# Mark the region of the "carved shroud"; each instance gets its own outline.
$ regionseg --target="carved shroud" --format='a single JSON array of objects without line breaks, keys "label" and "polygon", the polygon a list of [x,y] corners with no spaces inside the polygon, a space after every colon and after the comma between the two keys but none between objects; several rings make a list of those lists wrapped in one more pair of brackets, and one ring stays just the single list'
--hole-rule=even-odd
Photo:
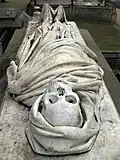
[{"label": "carved shroud", "polygon": [[[77,153],[81,153],[90,150],[94,143],[97,135],[100,129],[99,111],[101,100],[103,97],[102,87],[103,81],[102,79],[103,75],[103,70],[98,66],[97,61],[97,57],[94,52],[87,47],[75,23],[73,22],[67,22],[65,14],[64,9],[60,6],[54,11],[49,5],[45,4],[42,10],[41,16],[42,24],[24,41],[20,48],[16,57],[20,60],[17,66],[13,60],[10,65],[7,71],[8,79],[8,88],[9,92],[13,94],[15,99],[16,100],[25,104],[29,106],[33,106],[30,113],[30,120],[26,130],[27,136],[30,143],[33,149],[36,153],[50,155],[61,155]],[[39,102],[41,97],[45,92],[47,87],[51,81],[60,81],[67,84],[71,86],[73,91],[77,93],[81,101],[80,105],[84,113],[83,117],[84,119],[84,123],[82,127],[54,126],[54,127],[47,122],[42,115],[38,110]],[[33,105],[34,101],[36,103]]]}]

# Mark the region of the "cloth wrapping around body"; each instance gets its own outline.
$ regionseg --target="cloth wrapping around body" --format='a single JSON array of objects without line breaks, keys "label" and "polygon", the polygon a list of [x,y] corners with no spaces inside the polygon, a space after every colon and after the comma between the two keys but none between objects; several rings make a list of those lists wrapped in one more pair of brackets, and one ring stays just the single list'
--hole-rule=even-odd
[{"label": "cloth wrapping around body", "polygon": [[[8,79],[8,88],[9,92],[13,94],[16,101],[18,101],[29,106],[33,106],[30,112],[30,119],[26,131],[28,139],[33,149],[37,153],[51,155],[60,155],[76,153],[81,153],[89,150],[93,145],[95,141],[97,135],[100,129],[99,110],[101,101],[103,97],[102,87],[103,81],[102,79],[103,75],[103,71],[97,63],[97,57],[93,51],[87,47],[75,23],[66,21],[64,10],[62,9],[63,16],[62,21],[58,19],[51,23],[50,20],[45,21],[29,36],[17,55],[20,62],[16,65],[15,61],[12,61],[7,71]],[[84,112],[84,124],[81,128],[77,127],[59,126],[53,126],[49,124],[35,106],[41,96],[45,94],[47,86],[53,81],[59,81],[67,84],[72,87],[72,90],[77,93],[81,101],[80,105]],[[50,6],[47,6],[48,9],[53,12]],[[61,9],[61,7],[57,9]]]}]

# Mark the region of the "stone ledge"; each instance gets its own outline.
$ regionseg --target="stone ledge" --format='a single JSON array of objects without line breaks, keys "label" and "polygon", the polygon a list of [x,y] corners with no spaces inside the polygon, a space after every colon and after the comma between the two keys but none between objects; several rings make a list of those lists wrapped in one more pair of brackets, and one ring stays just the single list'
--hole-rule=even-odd
[{"label": "stone ledge", "polygon": [[11,27],[16,28],[22,28],[24,25],[26,23],[31,19],[29,15],[25,12],[20,9],[10,8],[0,8],[0,28],[9,28],[9,27],[13,28]]}]

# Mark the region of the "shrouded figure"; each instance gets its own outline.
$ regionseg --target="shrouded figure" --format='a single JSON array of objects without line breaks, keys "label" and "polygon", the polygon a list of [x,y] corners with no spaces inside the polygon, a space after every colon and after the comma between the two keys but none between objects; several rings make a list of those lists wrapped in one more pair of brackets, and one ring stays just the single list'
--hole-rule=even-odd
[{"label": "shrouded figure", "polygon": [[46,94],[44,95],[42,101],[41,99],[42,104],[40,104],[39,109],[41,105],[41,111],[40,111],[45,118],[51,125],[56,126],[74,126],[79,127],[81,126],[83,122],[81,112],[80,104],[80,100],[77,94],[73,92],[72,91],[71,87],[67,85],[60,82],[55,83],[51,84],[50,85],[47,90]]},{"label": "shrouded figure", "polygon": [[39,21],[39,27],[35,30],[33,30],[32,34],[28,36],[26,41],[24,41],[19,50],[17,56],[18,61],[17,66],[14,61],[12,61],[7,71],[8,79],[8,89],[10,93],[12,93],[15,100],[21,102],[26,105],[32,107],[30,112],[29,123],[27,126],[26,131],[28,139],[33,149],[36,153],[50,155],[61,155],[86,152],[91,149],[95,141],[97,135],[100,129],[99,111],[101,100],[103,97],[102,87],[103,81],[102,79],[103,75],[103,70],[97,65],[97,56],[92,50],[88,48],[83,39],[78,28],[74,22],[67,22],[63,7],[61,5],[54,11],[47,3],[43,7]]}]

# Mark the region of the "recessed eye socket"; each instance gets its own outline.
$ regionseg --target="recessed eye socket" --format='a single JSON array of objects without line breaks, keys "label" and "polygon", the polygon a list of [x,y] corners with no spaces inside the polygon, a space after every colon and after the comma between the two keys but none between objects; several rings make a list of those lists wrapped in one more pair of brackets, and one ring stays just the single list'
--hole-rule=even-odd
[{"label": "recessed eye socket", "polygon": [[40,102],[39,105],[38,111],[41,113],[43,106],[43,102]]},{"label": "recessed eye socket", "polygon": [[58,99],[55,95],[51,95],[49,98],[49,102],[52,104],[58,101]]},{"label": "recessed eye socket", "polygon": [[65,100],[70,103],[73,104],[77,103],[77,101],[75,97],[70,95],[69,96],[65,96]]},{"label": "recessed eye socket", "polygon": [[65,89],[60,87],[56,89],[58,90],[57,91],[59,95],[59,96],[63,96],[65,93]]}]

